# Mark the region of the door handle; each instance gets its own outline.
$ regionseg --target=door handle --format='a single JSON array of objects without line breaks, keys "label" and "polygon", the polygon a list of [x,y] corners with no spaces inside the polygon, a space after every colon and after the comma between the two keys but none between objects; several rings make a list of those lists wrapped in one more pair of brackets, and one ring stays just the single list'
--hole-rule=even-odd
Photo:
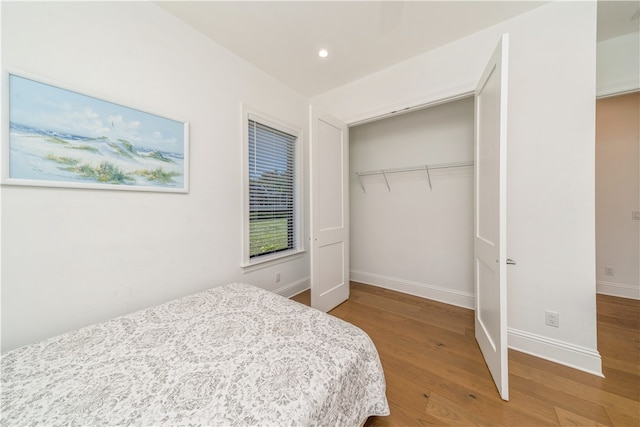
[{"label": "door handle", "polygon": [[507,265],[516,265],[516,262],[515,261],[511,259],[507,259],[506,261]]}]

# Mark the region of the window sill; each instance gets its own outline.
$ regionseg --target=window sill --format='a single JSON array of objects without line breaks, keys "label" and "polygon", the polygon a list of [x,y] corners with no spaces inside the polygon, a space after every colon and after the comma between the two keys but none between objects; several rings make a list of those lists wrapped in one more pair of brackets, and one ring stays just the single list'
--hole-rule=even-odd
[{"label": "window sill", "polygon": [[242,264],[243,273],[247,273],[264,268],[286,262],[289,262],[302,257],[307,251],[303,249],[299,249],[276,254],[269,256],[264,256],[254,260]]}]

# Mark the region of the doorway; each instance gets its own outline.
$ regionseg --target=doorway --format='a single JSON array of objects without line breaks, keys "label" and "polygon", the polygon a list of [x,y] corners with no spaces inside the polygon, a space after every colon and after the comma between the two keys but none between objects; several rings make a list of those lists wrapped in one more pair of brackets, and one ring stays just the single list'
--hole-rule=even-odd
[{"label": "doorway", "polygon": [[474,99],[470,97],[356,126],[350,128],[350,157],[351,279],[467,308],[474,309],[473,258],[473,167],[465,167],[431,170],[427,176],[426,169],[402,173],[357,176],[359,173],[409,167],[418,169],[429,164],[439,164],[474,160]]},{"label": "doorway", "polygon": [[640,92],[636,92],[596,100],[596,272],[598,293],[628,298],[640,299],[640,123]]}]

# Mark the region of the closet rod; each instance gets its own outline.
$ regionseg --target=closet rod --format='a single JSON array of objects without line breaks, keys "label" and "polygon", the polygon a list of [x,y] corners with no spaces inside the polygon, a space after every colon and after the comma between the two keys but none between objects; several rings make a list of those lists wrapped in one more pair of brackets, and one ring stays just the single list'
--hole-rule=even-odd
[{"label": "closet rod", "polygon": [[356,172],[356,174],[359,178],[363,193],[367,193],[365,187],[362,181],[363,176],[377,175],[381,174],[384,176],[389,192],[391,189],[387,178],[387,174],[422,171],[426,172],[430,188],[432,191],[432,185],[429,171],[431,170],[452,168],[473,166],[475,164],[471,161],[463,161],[459,162],[440,163],[428,165],[409,167],[388,169],[362,172]]},{"label": "closet rod", "polygon": [[377,170],[361,172],[355,172],[359,176],[364,176],[380,174],[399,173],[404,172],[423,171],[426,169],[432,170],[437,169],[452,168],[459,167],[472,166],[475,164],[471,161],[464,161],[462,162],[454,162],[448,163],[430,164],[424,165],[411,167]]}]

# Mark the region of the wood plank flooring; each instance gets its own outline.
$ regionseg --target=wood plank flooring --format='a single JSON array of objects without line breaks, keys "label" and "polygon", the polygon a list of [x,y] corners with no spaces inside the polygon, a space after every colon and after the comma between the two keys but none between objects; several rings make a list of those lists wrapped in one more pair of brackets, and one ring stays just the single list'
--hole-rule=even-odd
[{"label": "wood plank flooring", "polygon": [[[598,348],[603,360],[605,379],[515,351],[509,350],[510,402],[505,402],[500,399],[474,338],[474,320],[473,311],[380,288],[352,282],[350,299],[329,313],[350,322],[367,332],[377,346],[385,373],[391,414],[387,417],[370,417],[365,426],[422,426],[429,425],[476,426],[640,426],[640,301],[598,295]],[[292,298],[309,306],[310,296],[308,291]]]}]

